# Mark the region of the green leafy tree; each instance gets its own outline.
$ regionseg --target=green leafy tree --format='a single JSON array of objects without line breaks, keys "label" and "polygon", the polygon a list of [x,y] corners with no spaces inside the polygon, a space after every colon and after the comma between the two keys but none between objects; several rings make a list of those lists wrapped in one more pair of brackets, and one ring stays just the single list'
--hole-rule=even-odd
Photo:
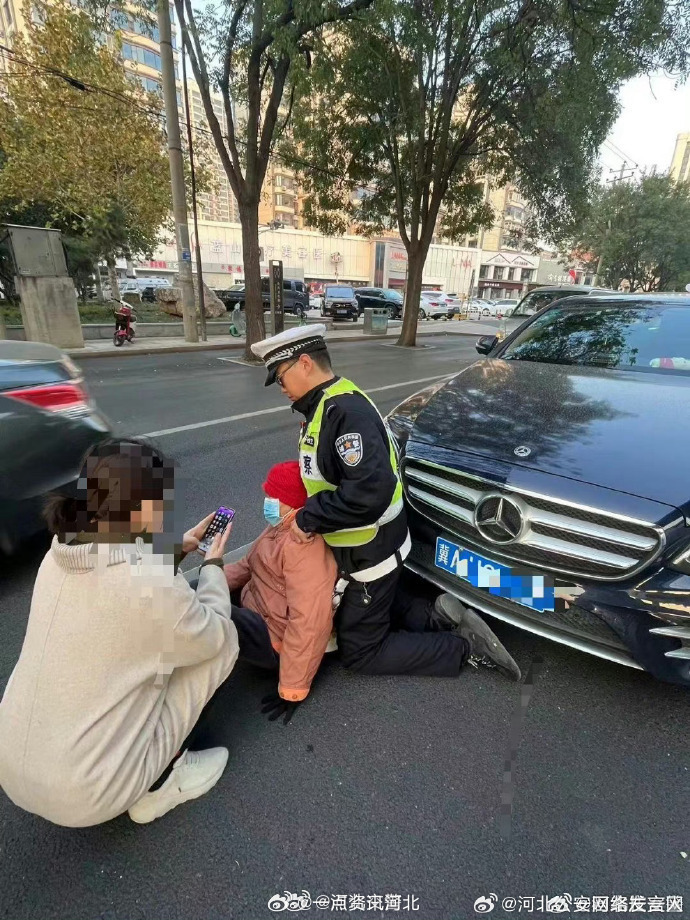
[{"label": "green leafy tree", "polygon": [[690,183],[677,183],[666,175],[649,175],[636,182],[620,182],[608,187],[600,187],[594,195],[589,213],[570,242],[570,249],[587,254],[590,265],[596,265],[598,278],[607,286],[617,289],[624,280],[629,282],[631,291],[658,291],[681,290],[690,279]]},{"label": "green leafy tree", "polygon": [[304,97],[293,126],[293,162],[307,161],[303,171],[308,193],[307,217],[323,229],[342,229],[353,223],[372,232],[395,225],[408,252],[407,305],[400,345],[414,345],[423,267],[436,229],[457,240],[492,219],[481,192],[480,177],[490,175],[498,182],[514,180],[533,206],[532,238],[561,239],[584,212],[596,176],[596,154],[618,112],[617,93],[622,82],[661,63],[681,71],[687,68],[686,38],[690,16],[688,4],[646,0],[591,0],[586,4],[568,0],[521,0],[497,3],[492,0],[381,0],[344,27],[336,42],[322,32],[310,76],[311,94]]},{"label": "green leafy tree", "polygon": [[76,235],[91,242],[95,256],[107,259],[114,285],[115,257],[152,253],[165,233],[170,211],[170,181],[161,116],[161,98],[142,92],[128,80],[120,57],[117,37],[105,43],[94,19],[65,0],[38,0],[25,9],[28,32],[14,43],[11,69],[0,97],[0,132],[4,157],[0,165],[0,204],[15,203],[22,209],[47,202],[61,229],[75,229]]},{"label": "green leafy tree", "polygon": [[[304,88],[316,47],[323,47],[317,37],[325,27],[344,22],[372,4],[373,0],[228,0],[224,4],[199,11],[191,0],[174,0],[194,75],[199,87],[213,139],[237,202],[242,229],[247,321],[247,360],[255,360],[249,346],[265,335],[261,291],[258,216],[263,184],[276,141],[281,137],[289,124],[297,96],[298,85]],[[226,135],[214,110],[211,94],[215,91],[222,95],[227,129]]]}]

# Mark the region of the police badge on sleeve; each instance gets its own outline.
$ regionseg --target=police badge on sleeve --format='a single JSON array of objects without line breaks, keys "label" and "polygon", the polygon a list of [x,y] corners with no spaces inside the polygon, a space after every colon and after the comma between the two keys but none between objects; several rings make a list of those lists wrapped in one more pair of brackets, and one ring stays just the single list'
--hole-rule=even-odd
[{"label": "police badge on sleeve", "polygon": [[338,454],[345,464],[350,467],[354,467],[359,464],[363,456],[362,438],[359,433],[351,433],[341,436],[336,440],[335,445]]}]

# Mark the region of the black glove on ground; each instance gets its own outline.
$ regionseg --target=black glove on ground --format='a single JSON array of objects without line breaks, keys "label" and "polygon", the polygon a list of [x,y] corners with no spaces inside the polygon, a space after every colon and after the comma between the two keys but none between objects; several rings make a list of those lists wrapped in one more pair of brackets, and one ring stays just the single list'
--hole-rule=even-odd
[{"label": "black glove on ground", "polygon": [[267,714],[269,721],[273,722],[283,716],[283,724],[288,725],[301,702],[293,702],[285,700],[276,692],[265,696],[262,700],[262,714]]}]

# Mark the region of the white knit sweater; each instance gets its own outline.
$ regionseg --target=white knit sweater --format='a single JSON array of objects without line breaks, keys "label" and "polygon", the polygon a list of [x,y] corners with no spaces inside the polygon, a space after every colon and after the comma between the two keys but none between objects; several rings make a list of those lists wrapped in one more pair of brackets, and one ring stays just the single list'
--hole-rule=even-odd
[{"label": "white knit sweater", "polygon": [[55,538],[38,571],[23,648],[0,705],[0,785],[16,805],[64,826],[87,826],[104,822],[125,811],[150,787],[179,749],[209,698],[231,671],[238,656],[237,630],[232,622],[230,598],[223,570],[215,565],[202,568],[196,594],[181,574],[174,575],[173,565],[138,539],[135,544],[67,546]]}]

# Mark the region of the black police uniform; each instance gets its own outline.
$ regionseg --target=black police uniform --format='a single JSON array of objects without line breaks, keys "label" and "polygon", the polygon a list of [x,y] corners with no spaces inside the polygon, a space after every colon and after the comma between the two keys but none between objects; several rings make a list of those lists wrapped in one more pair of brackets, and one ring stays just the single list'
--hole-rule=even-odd
[{"label": "black police uniform", "polygon": [[[431,606],[428,601],[412,597],[398,586],[403,566],[399,552],[409,533],[404,509],[394,520],[381,526],[375,538],[363,546],[333,549],[342,578],[375,566],[398,553],[398,566],[393,572],[367,584],[351,580],[342,597],[336,620],[341,658],[345,666],[369,674],[406,674],[436,676],[457,676],[469,653],[465,639],[446,631],[439,631],[430,616]],[[296,522],[304,532],[325,534],[375,523],[389,507],[398,481],[391,467],[388,434],[379,414],[360,393],[351,393],[330,398],[326,403],[317,451],[317,465],[325,479],[337,487],[336,491],[323,491],[309,498],[304,508],[297,513]],[[363,456],[356,466],[349,466],[341,458],[334,444],[338,438],[350,433],[360,433]],[[322,398],[322,392],[339,378],[334,378],[312,390],[292,406],[306,418],[303,428],[311,421]]]}]

